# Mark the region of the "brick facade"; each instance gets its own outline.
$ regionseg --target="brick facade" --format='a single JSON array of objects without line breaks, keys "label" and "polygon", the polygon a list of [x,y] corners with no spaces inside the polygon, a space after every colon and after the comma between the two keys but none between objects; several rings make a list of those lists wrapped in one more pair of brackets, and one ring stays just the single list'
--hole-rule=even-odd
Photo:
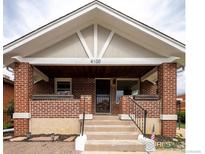
[{"label": "brick facade", "polygon": [[120,104],[120,109],[119,110],[121,114],[129,114],[129,98],[128,97],[130,96],[122,96],[120,99],[120,103],[119,106]]},{"label": "brick facade", "polygon": [[78,116],[80,113],[80,100],[78,99],[69,99],[65,100],[61,99],[63,100],[32,100],[30,101],[31,109],[31,114],[32,118],[78,118]]},{"label": "brick facade", "polygon": [[[166,64],[161,64],[158,68],[158,90],[160,98],[162,103],[161,105],[162,109],[161,110],[161,114],[168,115],[176,115],[176,69],[177,67],[175,63],[164,63]],[[176,133],[176,121],[174,120],[170,120],[172,121],[162,121],[162,135],[171,137],[175,137]]]},{"label": "brick facade", "polygon": [[72,78],[72,94],[73,94],[75,98],[80,98],[81,95],[91,95],[93,99],[95,95],[95,79],[93,78]]},{"label": "brick facade", "polygon": [[147,118],[159,118],[160,116],[160,101],[158,100],[144,100],[140,101],[136,101],[138,104],[146,110],[147,110]]},{"label": "brick facade", "polygon": [[140,94],[145,95],[157,95],[157,85],[152,83],[148,81],[143,81],[145,82],[141,82],[140,85]]},{"label": "brick facade", "polygon": [[[95,103],[95,78],[72,78],[72,94],[74,95],[74,99],[64,100],[31,100],[32,91],[35,93],[40,93],[44,92],[43,94],[53,93],[54,89],[54,80],[50,79],[48,83],[41,81],[33,87],[32,72],[32,68],[29,64],[25,63],[15,63],[15,69],[14,67],[15,77],[15,92],[14,96],[15,106],[15,112],[24,113],[31,113],[31,116],[35,118],[76,118],[83,110],[84,100],[86,101],[85,105],[87,105],[85,109],[86,113],[94,113]],[[160,97],[160,101],[155,100],[143,101],[138,101],[139,104],[148,111],[148,118],[159,118],[161,114],[169,114],[171,115],[176,114],[176,64],[161,64],[158,69],[158,92]],[[112,114],[119,114],[117,113],[125,114],[129,114],[129,103],[128,96],[122,96],[119,105],[116,105],[115,98],[116,86],[111,83],[111,102]],[[29,130],[29,119],[15,119],[14,122],[15,132],[15,136],[21,135],[25,135]],[[162,121],[162,135],[174,137],[176,133],[176,121]],[[145,82],[141,84],[141,94],[153,95],[156,94],[156,85]]]},{"label": "brick facade", "polygon": [[[85,112],[86,114],[90,114],[93,113],[93,105],[92,96],[90,95],[81,95],[80,100],[80,113],[83,113],[84,109],[84,104],[85,106]],[[85,100],[85,105],[84,103]]]},{"label": "brick facade", "polygon": [[[159,118],[160,116],[160,101],[158,100],[139,100],[141,101],[136,100],[137,103],[146,110],[147,110],[147,118]],[[129,114],[129,110],[130,112],[130,113],[134,112],[134,108],[133,103],[130,103],[129,96],[122,96],[120,100],[120,113],[123,114]],[[142,110],[139,110],[138,117],[140,117],[143,113],[139,112]]]},{"label": "brick facade", "polygon": [[[32,66],[27,63],[15,63],[14,72],[15,77],[14,88],[14,112],[17,113],[29,113],[29,99],[31,98],[32,94],[32,87],[33,83],[32,76]],[[29,132],[29,119],[14,119],[14,134],[15,136],[24,135]]]},{"label": "brick facade", "polygon": [[77,118],[80,116],[78,115],[83,113],[84,103],[84,99],[85,101],[85,113],[92,113],[92,97],[89,95],[81,95],[81,98],[79,99],[67,99],[49,100],[30,100],[30,109],[32,118]]}]

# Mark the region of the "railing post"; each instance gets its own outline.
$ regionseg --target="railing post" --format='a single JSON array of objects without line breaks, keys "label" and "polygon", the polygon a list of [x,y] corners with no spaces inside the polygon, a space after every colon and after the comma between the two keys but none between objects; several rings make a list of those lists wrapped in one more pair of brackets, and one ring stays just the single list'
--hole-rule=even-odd
[{"label": "railing post", "polygon": [[82,129],[82,137],[84,133],[84,126],[85,114],[85,96],[84,99],[84,103],[83,112],[83,116]]},{"label": "railing post", "polygon": [[147,110],[144,110],[144,135],[146,135],[146,122],[147,114]]}]

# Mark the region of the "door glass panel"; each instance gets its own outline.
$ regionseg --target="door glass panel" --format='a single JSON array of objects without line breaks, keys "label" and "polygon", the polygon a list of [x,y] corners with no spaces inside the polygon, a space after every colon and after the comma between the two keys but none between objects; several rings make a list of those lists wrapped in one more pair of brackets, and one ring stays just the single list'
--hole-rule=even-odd
[{"label": "door glass panel", "polygon": [[96,112],[99,113],[109,113],[110,111],[110,80],[96,80]]}]

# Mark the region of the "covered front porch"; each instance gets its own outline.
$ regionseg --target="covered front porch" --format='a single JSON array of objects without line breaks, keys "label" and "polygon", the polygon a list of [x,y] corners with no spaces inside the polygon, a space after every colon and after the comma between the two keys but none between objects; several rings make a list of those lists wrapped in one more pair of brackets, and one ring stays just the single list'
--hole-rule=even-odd
[{"label": "covered front porch", "polygon": [[90,95],[92,98],[92,105],[91,109],[93,114],[110,114],[115,115],[120,114],[120,97],[124,95],[144,95],[147,97],[154,95],[158,95],[157,90],[157,66],[33,66],[33,81],[34,81],[32,93],[32,99],[34,100],[53,99],[51,100],[66,99],[79,99],[81,95]]},{"label": "covered front porch", "polygon": [[[129,120],[128,116],[134,114],[130,101],[129,96],[134,96],[134,98],[141,107],[148,112],[146,119],[147,123],[146,128],[146,133],[150,133],[154,124],[155,126],[157,134],[162,134],[166,136],[174,136],[176,129],[176,119],[174,116],[176,113],[175,99],[176,95],[176,63],[167,63],[156,66],[47,66],[33,65],[23,62],[19,62],[15,64],[15,86],[16,94],[15,106],[16,104],[15,112],[21,110],[20,105],[24,105],[27,113],[22,113],[14,114],[16,131],[14,132],[18,135],[26,132],[19,131],[23,124],[20,120],[23,115],[25,122],[29,123],[26,131],[34,134],[45,133],[50,133],[54,132],[59,133],[79,133],[80,124],[79,119],[84,110],[87,115],[87,119],[91,119],[96,114],[119,115],[122,120]],[[169,124],[172,124],[173,128],[171,131],[162,126]],[[135,106],[135,112],[138,112]],[[165,115],[170,112],[169,116]],[[144,126],[140,129],[144,130]],[[47,125],[43,125],[45,122]]]}]

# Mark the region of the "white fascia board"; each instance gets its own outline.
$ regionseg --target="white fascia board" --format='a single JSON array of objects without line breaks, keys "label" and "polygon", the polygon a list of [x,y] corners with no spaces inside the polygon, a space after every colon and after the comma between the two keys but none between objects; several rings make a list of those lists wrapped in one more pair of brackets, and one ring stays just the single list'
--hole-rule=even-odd
[{"label": "white fascia board", "polygon": [[177,115],[167,115],[164,114],[160,115],[160,120],[177,120]]},{"label": "white fascia board", "polygon": [[185,46],[182,44],[168,37],[167,36],[160,33],[152,29],[145,25],[141,24],[141,23],[134,20],[108,7],[103,5],[99,5],[96,7],[103,11],[113,16],[130,25],[138,29],[139,29],[144,32],[151,35],[152,36],[159,39],[164,42],[165,42],[170,45],[184,52],[185,52]]},{"label": "white fascia board", "polygon": [[16,112],[14,113],[13,114],[13,118],[16,119],[30,119],[31,118],[31,114],[29,113],[22,113]]},{"label": "white fascia board", "polygon": [[20,62],[27,62],[33,65],[151,65],[153,66],[158,65],[163,63],[167,63],[174,62],[177,58],[172,57],[168,58],[104,58],[100,59],[84,58],[23,58],[18,56],[13,58]]},{"label": "white fascia board", "polygon": [[12,43],[5,46],[3,51],[4,54],[9,52],[14,49],[42,35],[70,21],[88,12],[97,8],[119,19],[124,22],[137,28],[167,43],[175,47],[180,50],[185,52],[185,46],[182,44],[158,32],[150,28],[145,25],[130,18],[120,13],[115,10],[96,1],[97,2],[92,3],[89,5],[82,7],[84,8],[79,9],[74,12],[43,27],[39,29],[34,31],[26,36]]}]

